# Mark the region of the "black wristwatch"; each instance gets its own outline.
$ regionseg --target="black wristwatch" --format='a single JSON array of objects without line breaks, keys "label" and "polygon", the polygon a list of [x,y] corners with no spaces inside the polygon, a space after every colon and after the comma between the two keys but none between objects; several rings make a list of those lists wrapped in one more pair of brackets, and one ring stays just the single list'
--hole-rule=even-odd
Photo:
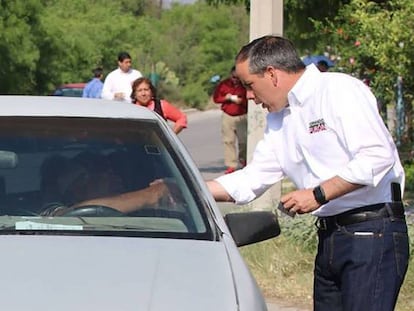
[{"label": "black wristwatch", "polygon": [[323,190],[320,185],[313,189],[313,193],[316,201],[320,204],[322,205],[327,203],[330,201],[326,199],[325,194]]}]

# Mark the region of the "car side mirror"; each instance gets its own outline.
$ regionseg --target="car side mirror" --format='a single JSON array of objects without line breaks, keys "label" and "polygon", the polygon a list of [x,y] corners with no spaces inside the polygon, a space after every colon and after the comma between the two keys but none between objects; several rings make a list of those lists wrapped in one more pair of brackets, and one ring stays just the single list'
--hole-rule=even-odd
[{"label": "car side mirror", "polygon": [[224,219],[232,235],[235,242],[238,247],[260,242],[278,236],[281,232],[277,217],[273,212],[267,211],[256,211],[252,212],[234,213],[229,213],[224,216]]}]

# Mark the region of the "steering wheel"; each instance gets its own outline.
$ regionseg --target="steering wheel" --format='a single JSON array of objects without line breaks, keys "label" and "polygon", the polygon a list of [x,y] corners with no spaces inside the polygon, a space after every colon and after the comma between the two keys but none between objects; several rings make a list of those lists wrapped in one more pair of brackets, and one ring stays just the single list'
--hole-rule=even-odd
[{"label": "steering wheel", "polygon": [[125,216],[125,214],[116,209],[107,206],[101,205],[87,205],[78,207],[74,208],[71,208],[61,214],[60,215],[60,216],[69,217],[116,217]]}]

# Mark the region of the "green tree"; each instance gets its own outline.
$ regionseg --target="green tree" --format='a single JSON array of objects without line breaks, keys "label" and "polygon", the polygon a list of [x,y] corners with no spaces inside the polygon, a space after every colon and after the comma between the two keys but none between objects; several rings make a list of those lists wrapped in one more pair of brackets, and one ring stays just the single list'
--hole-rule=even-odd
[{"label": "green tree", "polygon": [[[91,78],[91,69],[98,65],[103,66],[106,73],[117,67],[116,55],[123,50],[128,51],[133,58],[133,66],[148,76],[160,64],[165,64],[164,69],[160,71],[162,81],[166,82],[160,90],[173,100],[193,106],[202,108],[208,100],[209,79],[214,75],[227,76],[235,55],[241,45],[248,41],[248,16],[243,5],[230,6],[215,8],[200,2],[190,5],[176,5],[155,15],[151,8],[159,8],[160,1],[140,0],[124,0],[120,2],[115,0],[75,0],[71,1],[59,0],[12,0],[1,2],[0,21],[0,50],[2,54],[0,61],[0,94],[48,94],[60,83],[86,81]],[[166,83],[174,79],[175,83]]]},{"label": "green tree", "polygon": [[31,91],[36,83],[36,63],[41,55],[36,41],[39,30],[37,26],[40,15],[43,9],[43,5],[38,0],[16,0],[14,1],[0,1],[0,8],[0,93],[5,94],[19,94]]},{"label": "green tree", "polygon": [[82,0],[67,1],[63,0],[12,0],[0,2],[0,51],[2,55],[0,59],[0,94],[47,94],[59,83],[85,81],[91,77],[91,69],[98,65],[103,65],[106,71],[112,70],[116,65],[116,55],[121,50],[134,50],[138,45],[132,27],[135,21],[133,14],[122,12],[124,8],[115,1],[98,0],[94,1]]},{"label": "green tree", "polygon": [[409,127],[405,140],[410,144],[412,140],[411,129],[411,117],[414,83],[414,68],[413,64],[414,54],[414,2],[407,0],[379,1],[375,2],[366,0],[353,0],[339,11],[338,16],[333,19],[322,22],[314,22],[319,31],[320,43],[332,46],[334,52],[340,56],[337,67],[362,79],[368,77],[371,81],[371,87],[378,98],[386,104],[395,104],[396,81],[398,77],[402,77],[404,84],[407,121]]},{"label": "green tree", "polygon": [[[284,36],[285,36],[292,40],[299,49],[304,50],[309,50],[313,51],[317,46],[317,37],[313,36],[313,32],[316,31],[312,20],[321,21],[327,18],[333,18],[342,6],[350,2],[350,0],[283,0],[283,6]],[[250,7],[250,0],[206,0],[207,3],[213,6],[226,5],[243,4],[249,13]]]},{"label": "green tree", "polygon": [[158,29],[159,36],[153,54],[157,59],[165,62],[176,74],[179,78],[183,99],[187,104],[196,107],[201,107],[206,103],[208,98],[207,90],[210,78],[216,74],[223,76],[228,75],[236,54],[241,45],[248,42],[248,16],[242,5],[216,8],[201,3],[197,3],[193,5],[181,6],[176,5],[163,13]]},{"label": "green tree", "polygon": [[112,70],[116,65],[116,56],[120,50],[132,50],[136,45],[131,27],[134,23],[134,18],[132,14],[122,13],[119,4],[102,0],[98,1],[78,0],[69,1],[61,0],[55,0],[45,8],[40,19],[40,27],[42,31],[42,35],[39,39],[38,45],[41,51],[41,55],[38,65],[38,90],[42,92],[49,90],[56,84],[77,81],[85,81],[91,77],[91,69],[97,65],[103,65],[105,71]]},{"label": "green tree", "polygon": [[121,10],[122,12],[130,14],[131,13],[135,16],[142,16],[146,15],[155,16],[160,16],[161,7],[161,3],[160,0],[121,0],[120,2]]}]

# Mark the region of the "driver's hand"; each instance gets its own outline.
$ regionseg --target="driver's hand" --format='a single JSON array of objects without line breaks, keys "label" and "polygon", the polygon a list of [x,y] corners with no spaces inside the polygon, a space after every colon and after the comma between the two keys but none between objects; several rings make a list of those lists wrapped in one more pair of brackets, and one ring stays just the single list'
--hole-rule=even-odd
[{"label": "driver's hand", "polygon": [[170,209],[179,209],[180,205],[182,207],[185,201],[179,188],[176,183],[174,179],[170,178],[166,178],[162,179],[157,179],[150,183],[150,186],[157,186],[161,188],[160,196],[157,204],[161,207],[167,207]]},{"label": "driver's hand", "polygon": [[67,209],[67,206],[66,206],[59,202],[51,202],[53,203],[48,203],[40,213],[40,216],[51,217],[56,216],[60,216],[61,212]]}]

